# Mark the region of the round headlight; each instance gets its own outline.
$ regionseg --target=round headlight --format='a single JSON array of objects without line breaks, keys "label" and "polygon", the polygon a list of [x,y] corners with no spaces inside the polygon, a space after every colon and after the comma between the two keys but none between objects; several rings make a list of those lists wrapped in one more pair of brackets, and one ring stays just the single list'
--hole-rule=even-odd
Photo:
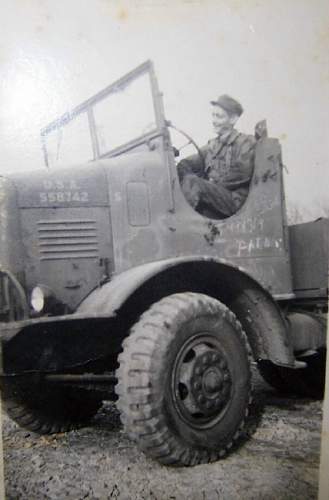
[{"label": "round headlight", "polygon": [[36,286],[32,291],[31,295],[31,299],[30,302],[33,309],[38,313],[39,313],[43,310],[45,303],[45,296],[44,292],[40,286]]}]

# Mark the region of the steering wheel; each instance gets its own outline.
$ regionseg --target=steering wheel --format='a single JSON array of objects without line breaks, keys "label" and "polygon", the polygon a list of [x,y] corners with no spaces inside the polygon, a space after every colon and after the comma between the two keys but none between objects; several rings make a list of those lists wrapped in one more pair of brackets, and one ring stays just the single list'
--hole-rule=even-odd
[{"label": "steering wheel", "polygon": [[169,121],[166,121],[166,125],[170,128],[174,129],[175,130],[182,135],[189,141],[179,148],[173,147],[175,155],[175,156],[179,156],[180,155],[180,151],[186,147],[190,144],[192,144],[195,148],[201,160],[203,167],[205,167],[205,160],[203,155],[199,147],[196,143],[193,138],[183,131],[175,126]]}]

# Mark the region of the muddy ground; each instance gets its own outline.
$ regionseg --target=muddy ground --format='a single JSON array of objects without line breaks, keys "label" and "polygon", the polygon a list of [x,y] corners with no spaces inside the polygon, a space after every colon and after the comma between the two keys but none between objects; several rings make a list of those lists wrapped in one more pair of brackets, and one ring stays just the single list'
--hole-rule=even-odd
[{"label": "muddy ground", "polygon": [[257,429],[249,440],[227,458],[216,463],[188,468],[168,468],[146,458],[122,432],[117,414],[109,404],[105,404],[90,426],[80,430],[45,438],[19,428],[4,415],[3,422],[6,492],[6,500],[17,499],[69,499],[170,500],[187,499],[191,500],[244,499],[312,499],[317,497],[322,402],[290,397],[282,397],[257,377],[255,395],[260,404],[257,413],[259,420]]}]

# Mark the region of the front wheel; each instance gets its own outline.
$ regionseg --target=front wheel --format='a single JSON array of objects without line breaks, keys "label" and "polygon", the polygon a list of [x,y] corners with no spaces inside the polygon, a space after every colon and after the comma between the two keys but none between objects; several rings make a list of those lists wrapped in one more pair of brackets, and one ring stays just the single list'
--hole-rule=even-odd
[{"label": "front wheel", "polygon": [[117,390],[119,397],[118,405],[126,431],[140,446],[145,453],[165,464],[191,465],[213,461],[225,455],[241,436],[251,401],[251,374],[246,337],[234,314],[218,301],[205,295],[190,293],[172,295],[163,299],[151,307],[140,319],[124,342],[124,351],[119,357],[120,366],[117,372],[118,380]]},{"label": "front wheel", "polygon": [[18,425],[24,428],[40,434],[51,434],[60,432],[64,432],[81,427],[87,424],[91,418],[95,415],[102,404],[101,399],[95,394],[93,394],[86,390],[78,388],[56,386],[49,384],[19,384],[11,382],[4,385],[2,392],[4,407],[9,417],[13,419]]}]

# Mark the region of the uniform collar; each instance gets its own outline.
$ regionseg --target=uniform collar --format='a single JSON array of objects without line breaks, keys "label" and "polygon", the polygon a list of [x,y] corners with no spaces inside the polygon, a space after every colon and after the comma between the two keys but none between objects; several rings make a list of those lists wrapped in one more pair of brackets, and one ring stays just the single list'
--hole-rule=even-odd
[{"label": "uniform collar", "polygon": [[222,134],[217,136],[217,140],[221,143],[230,145],[231,144],[234,142],[239,134],[235,129],[230,129],[232,130],[227,131]]},{"label": "uniform collar", "polygon": [[239,131],[238,133],[235,129],[233,129],[221,135],[219,135],[213,139],[208,142],[209,146],[208,146],[210,150],[214,156],[217,156],[225,145],[231,145],[236,139],[239,135]]}]

